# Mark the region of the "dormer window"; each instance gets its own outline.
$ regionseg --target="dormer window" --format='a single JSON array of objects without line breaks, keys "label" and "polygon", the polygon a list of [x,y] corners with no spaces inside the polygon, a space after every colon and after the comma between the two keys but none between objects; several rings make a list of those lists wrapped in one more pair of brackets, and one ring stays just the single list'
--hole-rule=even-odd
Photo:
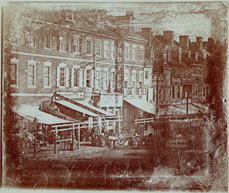
[{"label": "dormer window", "polygon": [[73,21],[74,21],[74,13],[70,11],[69,11],[67,12],[66,13],[66,20]]}]

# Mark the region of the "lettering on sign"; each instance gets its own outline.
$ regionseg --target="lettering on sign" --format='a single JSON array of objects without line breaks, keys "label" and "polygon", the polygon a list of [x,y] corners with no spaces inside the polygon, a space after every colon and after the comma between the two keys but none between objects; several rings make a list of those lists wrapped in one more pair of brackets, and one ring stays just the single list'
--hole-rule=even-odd
[{"label": "lettering on sign", "polygon": [[80,98],[80,99],[84,98],[85,94],[84,92],[79,92],[75,91],[77,92],[71,91],[67,92],[57,92],[57,94],[58,94],[65,97],[73,99],[74,98],[75,99]]}]

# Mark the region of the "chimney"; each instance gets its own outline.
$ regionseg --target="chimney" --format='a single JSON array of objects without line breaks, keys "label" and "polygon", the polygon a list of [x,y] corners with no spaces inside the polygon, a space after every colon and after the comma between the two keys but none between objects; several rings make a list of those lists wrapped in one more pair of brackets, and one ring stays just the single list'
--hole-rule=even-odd
[{"label": "chimney", "polygon": [[213,38],[208,38],[208,51],[212,51],[214,45],[214,41]]},{"label": "chimney", "polygon": [[166,44],[170,44],[172,47],[173,43],[174,37],[174,32],[172,31],[163,31],[163,36],[166,42]]},{"label": "chimney", "polygon": [[145,57],[148,59],[152,59],[152,54],[151,56],[152,52],[151,54],[152,50],[152,29],[148,27],[146,28],[142,28],[141,31],[141,35],[148,40],[148,42],[146,46],[145,47]]},{"label": "chimney", "polygon": [[179,36],[179,42],[182,49],[187,50],[189,49],[189,36],[185,35],[181,36]]},{"label": "chimney", "polygon": [[141,29],[141,33],[149,42],[149,46],[151,46],[152,42],[152,29],[148,27],[147,28],[143,28]]},{"label": "chimney", "polygon": [[196,38],[197,46],[198,51],[199,50],[202,50],[203,48],[203,38],[199,36],[199,37]]}]

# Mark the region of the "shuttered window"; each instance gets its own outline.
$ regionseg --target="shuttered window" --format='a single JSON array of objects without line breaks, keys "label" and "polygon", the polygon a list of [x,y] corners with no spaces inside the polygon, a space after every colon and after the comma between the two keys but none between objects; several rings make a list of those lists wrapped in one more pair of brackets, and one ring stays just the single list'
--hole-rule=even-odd
[{"label": "shuttered window", "polygon": [[64,87],[65,86],[66,72],[65,70],[67,70],[63,67],[61,67],[60,70],[60,86]]},{"label": "shuttered window", "polygon": [[132,52],[132,57],[135,62],[137,59],[137,49],[136,45],[133,45]]},{"label": "shuttered window", "polygon": [[86,87],[91,87],[91,73],[92,75],[91,71],[92,70],[86,70]]},{"label": "shuttered window", "polygon": [[96,71],[95,76],[96,74],[95,81],[95,88],[97,89],[101,89],[101,69],[96,69]]},{"label": "shuttered window", "polygon": [[113,90],[115,86],[115,72],[111,72],[111,77],[110,84],[111,84],[110,86]]},{"label": "shuttered window", "polygon": [[96,56],[101,56],[101,42],[102,44],[101,40],[98,40],[97,38],[96,43]]},{"label": "shuttered window", "polygon": [[14,58],[10,60],[10,82],[11,86],[17,86],[18,82],[18,66],[19,60],[15,58]]},{"label": "shuttered window", "polygon": [[50,31],[46,31],[45,34],[45,48],[46,48],[50,49],[51,47],[51,32]]},{"label": "shuttered window", "polygon": [[108,71],[104,71],[103,74],[103,89],[106,90],[108,85]]},{"label": "shuttered window", "polygon": [[26,44],[32,47],[36,47],[36,35],[35,31],[27,31],[25,35],[26,35]]},{"label": "shuttered window", "polygon": [[92,41],[90,40],[86,40],[86,52],[88,55],[92,55]]},{"label": "shuttered window", "polygon": [[72,73],[73,71],[72,75],[73,79],[72,77],[73,81],[73,87],[79,87],[79,70],[77,68],[73,68]]},{"label": "shuttered window", "polygon": [[43,84],[44,88],[50,88],[51,86],[51,62],[44,62],[43,77]]},{"label": "shuttered window", "polygon": [[106,40],[104,42],[104,58],[109,58],[109,42],[110,41]]},{"label": "shuttered window", "polygon": [[113,40],[111,43],[111,58],[114,59],[115,57],[115,46]]},{"label": "shuttered window", "polygon": [[144,46],[140,46],[140,50],[139,57],[140,61],[143,61],[144,59]]},{"label": "shuttered window", "polygon": [[36,87],[36,61],[32,60],[28,61],[28,86],[29,88],[33,88]]},{"label": "shuttered window", "polygon": [[72,52],[77,53],[81,52],[80,51],[79,48],[80,50],[79,41],[79,36],[75,34],[74,33],[72,40],[72,45],[71,46]]}]

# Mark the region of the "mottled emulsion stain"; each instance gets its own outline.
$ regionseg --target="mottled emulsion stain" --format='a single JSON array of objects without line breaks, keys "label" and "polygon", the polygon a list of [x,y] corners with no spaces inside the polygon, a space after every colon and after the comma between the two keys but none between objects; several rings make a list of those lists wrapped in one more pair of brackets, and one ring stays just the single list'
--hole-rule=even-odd
[{"label": "mottled emulsion stain", "polygon": [[[3,135],[5,146],[5,169],[3,178],[4,186],[36,189],[53,188],[107,190],[143,190],[228,191],[227,181],[228,177],[227,166],[227,130],[225,106],[226,100],[224,87],[226,74],[227,46],[227,6],[219,2],[197,3],[105,3],[49,4],[43,3],[23,5],[12,3],[4,7],[3,51],[5,72],[4,97],[5,108]],[[195,77],[196,85],[186,86],[180,82],[191,82],[189,77]],[[18,24],[21,16],[25,19],[24,24]],[[148,110],[147,103],[155,107],[155,109]],[[202,81],[203,74],[206,74],[206,81]],[[66,103],[58,102],[58,97]],[[200,65],[205,65],[201,72]],[[181,81],[181,73],[185,79]],[[206,87],[201,85],[208,85],[209,93]],[[70,128],[63,124],[71,124]],[[73,102],[72,95],[77,99]],[[103,118],[97,119],[97,115]],[[199,100],[198,105],[194,103]]]}]

